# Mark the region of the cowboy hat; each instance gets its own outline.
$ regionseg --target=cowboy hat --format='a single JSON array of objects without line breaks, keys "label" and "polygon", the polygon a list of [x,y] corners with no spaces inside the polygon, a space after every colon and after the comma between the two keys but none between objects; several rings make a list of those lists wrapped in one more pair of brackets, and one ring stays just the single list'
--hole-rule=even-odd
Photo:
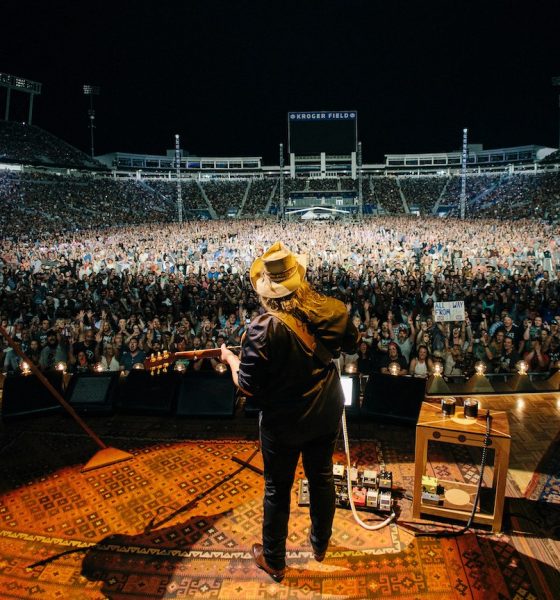
[{"label": "cowboy hat", "polygon": [[281,242],[276,242],[260,257],[255,259],[250,269],[250,278],[252,286],[261,297],[270,298],[282,298],[292,293],[298,289],[305,277],[307,258],[303,255],[294,254]]}]

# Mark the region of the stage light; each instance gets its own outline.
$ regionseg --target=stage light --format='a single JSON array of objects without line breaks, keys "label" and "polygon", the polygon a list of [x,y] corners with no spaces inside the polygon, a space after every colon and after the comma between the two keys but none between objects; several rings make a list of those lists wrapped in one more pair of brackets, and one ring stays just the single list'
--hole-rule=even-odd
[{"label": "stage light", "polygon": [[218,362],[214,368],[214,369],[219,375],[223,375],[227,373],[228,369],[226,364],[220,362],[219,364]]},{"label": "stage light", "polygon": [[359,385],[359,381],[357,377],[347,376],[341,376],[340,379],[342,389],[344,397],[344,405],[346,410],[349,411],[356,410],[359,406],[359,396],[360,392]]},{"label": "stage light", "polygon": [[182,373],[186,371],[186,367],[185,363],[181,362],[177,362],[174,366],[174,371]]},{"label": "stage light", "polygon": [[103,372],[103,367],[101,363],[96,363],[94,367],[94,371],[100,373],[98,372]]},{"label": "stage light", "polygon": [[519,375],[527,375],[528,370],[529,366],[527,362],[523,360],[521,360],[516,364],[516,368]]},{"label": "stage light", "polygon": [[357,364],[356,362],[352,362],[345,365],[345,373],[350,375],[352,374],[356,374],[358,371]]},{"label": "stage light", "polygon": [[100,87],[95,85],[91,85],[85,84],[83,86],[83,91],[84,95],[99,95],[100,91]]},{"label": "stage light", "polygon": [[398,376],[400,372],[400,366],[399,364],[395,362],[391,362],[388,367],[388,370],[390,374],[394,376]]},{"label": "stage light", "polygon": [[516,402],[516,407],[521,410],[525,408],[525,402],[524,398],[518,398]]},{"label": "stage light", "polygon": [[475,364],[475,371],[477,375],[484,375],[484,374],[486,370],[486,366],[484,362],[480,361]]},{"label": "stage light", "polygon": [[434,363],[434,375],[437,376],[441,376],[443,372],[443,367],[442,363],[438,361]]},{"label": "stage light", "polygon": [[143,363],[141,362],[137,362],[139,363],[135,363],[132,367],[132,369],[141,370],[142,370],[145,368]]},{"label": "stage light", "polygon": [[27,362],[23,361],[20,365],[20,368],[22,372],[22,375],[28,375],[32,372],[31,371],[29,364]]},{"label": "stage light", "polygon": [[61,361],[57,363],[55,367],[55,370],[59,371],[64,372],[66,371],[67,367],[66,363],[62,361]]}]

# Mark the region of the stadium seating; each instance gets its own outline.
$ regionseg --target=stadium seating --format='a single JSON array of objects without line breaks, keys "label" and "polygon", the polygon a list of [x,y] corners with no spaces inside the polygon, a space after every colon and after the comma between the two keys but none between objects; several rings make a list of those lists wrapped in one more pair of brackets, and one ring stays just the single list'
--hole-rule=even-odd
[{"label": "stadium seating", "polygon": [[16,122],[0,120],[0,162],[52,167],[60,167],[106,171],[106,167],[86,154],[38,127]]}]

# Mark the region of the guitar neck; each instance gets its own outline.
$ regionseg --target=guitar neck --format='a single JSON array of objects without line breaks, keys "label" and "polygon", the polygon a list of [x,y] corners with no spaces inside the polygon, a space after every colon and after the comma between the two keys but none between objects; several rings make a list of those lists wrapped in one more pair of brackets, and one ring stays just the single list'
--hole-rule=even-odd
[{"label": "guitar neck", "polygon": [[[205,349],[184,351],[175,352],[173,356],[175,360],[181,358],[189,360],[200,358],[217,358],[221,356],[221,348],[213,348],[209,349]],[[234,347],[229,347],[228,349],[233,351],[241,349],[239,345]]]},{"label": "guitar neck", "polygon": [[214,348],[210,349],[206,349],[186,351],[180,351],[174,353],[174,358],[177,359],[181,358],[191,360],[199,358],[218,358],[221,354],[221,350],[218,348]]},{"label": "guitar neck", "polygon": [[[144,367],[153,374],[158,373],[167,369],[178,359],[196,360],[204,358],[219,358],[221,355],[221,348],[213,348],[209,349],[202,349],[183,351],[172,353],[165,351],[163,353],[153,354],[144,361]],[[240,346],[236,346],[227,348],[232,351],[240,349]]]}]

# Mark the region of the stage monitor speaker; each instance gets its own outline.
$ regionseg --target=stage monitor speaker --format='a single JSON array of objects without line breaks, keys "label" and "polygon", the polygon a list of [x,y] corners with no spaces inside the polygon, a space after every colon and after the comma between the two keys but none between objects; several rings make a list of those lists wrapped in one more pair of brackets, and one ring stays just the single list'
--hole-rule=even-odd
[{"label": "stage monitor speaker", "polygon": [[118,386],[120,373],[108,371],[97,373],[83,373],[73,374],[66,393],[66,399],[73,408],[79,413],[98,414],[109,414],[113,411],[114,401],[116,397]]},{"label": "stage monitor speaker", "polygon": [[422,403],[425,397],[426,379],[404,376],[395,376],[375,373],[371,375],[366,386],[361,412],[363,416],[375,418],[382,421],[416,425]]},{"label": "stage monitor speaker", "polygon": [[118,405],[124,412],[147,414],[170,414],[174,411],[181,375],[173,371],[153,375],[146,371],[133,369],[129,373],[121,387]]},{"label": "stage monitor speaker", "polygon": [[220,375],[212,371],[204,372],[189,371],[182,376],[177,405],[177,415],[191,417],[234,417],[236,396],[234,386],[229,373]]},{"label": "stage monitor speaker", "polygon": [[[4,382],[2,402],[2,419],[7,420],[28,416],[38,416],[62,411],[62,407],[51,393],[39,380],[34,374],[27,375],[8,375]],[[53,371],[44,374],[55,389],[62,394],[63,372]]]}]

